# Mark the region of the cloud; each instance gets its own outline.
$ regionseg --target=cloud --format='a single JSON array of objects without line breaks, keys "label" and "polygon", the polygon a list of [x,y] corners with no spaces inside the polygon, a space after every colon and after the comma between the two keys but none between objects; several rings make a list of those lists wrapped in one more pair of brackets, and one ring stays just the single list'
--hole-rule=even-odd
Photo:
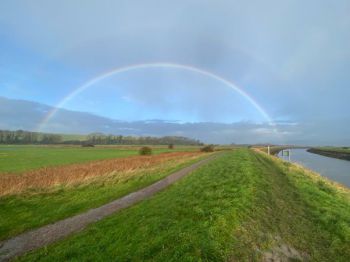
[{"label": "cloud", "polygon": [[[41,131],[60,133],[82,133],[103,132],[107,134],[112,134],[154,136],[179,135],[199,139],[205,142],[210,143],[228,144],[233,143],[240,144],[265,143],[288,144],[311,145],[327,145],[331,144],[344,145],[350,145],[350,140],[347,135],[350,131],[348,122],[344,122],[336,131],[337,136],[330,136],[335,132],[333,129],[333,123],[307,123],[309,124],[281,122],[275,126],[271,126],[267,124],[258,124],[250,122],[224,123],[210,122],[197,122],[195,123],[160,120],[136,121],[119,121],[87,113],[61,109],[57,113],[53,119],[41,127]],[[53,109],[48,106],[28,101],[7,99],[0,97],[0,116],[2,120],[0,123],[0,129],[7,129],[14,130],[18,129],[31,130],[36,130],[46,115],[47,112]],[[328,128],[321,128],[328,125]]]},{"label": "cloud", "polygon": [[[0,85],[0,95],[32,100],[53,105],[82,83],[91,78],[113,68],[139,63],[161,61],[193,65],[211,71],[236,83],[249,93],[262,105],[275,121],[282,120],[278,125],[284,128],[282,132],[286,137],[298,127],[297,133],[303,136],[302,141],[308,139],[322,143],[334,141],[347,141],[348,133],[339,130],[348,130],[350,121],[347,106],[349,97],[350,37],[350,1],[340,0],[331,4],[315,0],[307,1],[257,1],[205,1],[195,0],[161,1],[152,0],[142,1],[87,1],[82,9],[79,1],[13,1],[0,2],[0,34],[2,40],[0,44],[0,72],[3,83],[9,82],[24,92],[8,91]],[[254,124],[263,122],[261,117],[251,106],[232,92],[227,92],[220,84],[196,75],[170,70],[149,70],[125,74],[97,84],[67,105],[68,109],[83,111],[125,121],[145,120],[154,118],[171,120],[226,123],[250,121]],[[263,126],[256,131],[262,136],[267,136]],[[222,135],[229,129],[223,125]],[[340,127],[332,130],[331,125]],[[95,106],[91,106],[91,102],[96,102]]]}]

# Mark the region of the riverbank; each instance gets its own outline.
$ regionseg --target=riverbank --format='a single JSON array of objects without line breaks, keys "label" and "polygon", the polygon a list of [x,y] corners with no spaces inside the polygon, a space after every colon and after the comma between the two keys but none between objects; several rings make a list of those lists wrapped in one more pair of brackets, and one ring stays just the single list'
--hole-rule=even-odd
[{"label": "riverbank", "polygon": [[294,149],[290,151],[290,156],[282,156],[282,153],[278,154],[278,157],[284,160],[291,162],[296,163],[321,175],[331,180],[342,184],[350,188],[350,177],[349,173],[350,167],[350,162],[335,158],[331,157],[324,156],[320,154],[316,154],[309,152],[305,149]]},{"label": "riverbank", "polygon": [[349,149],[339,148],[311,148],[307,150],[308,152],[325,156],[339,159],[346,160],[350,161],[350,151]]},{"label": "riverbank", "polygon": [[[292,147],[280,146],[271,146],[270,149],[270,155],[278,155],[280,151],[284,150],[285,149],[291,148]],[[255,146],[257,147],[253,147],[253,149],[256,149],[262,152],[267,153],[268,153],[268,147],[266,146],[263,147],[259,146]]]},{"label": "riverbank", "polygon": [[350,226],[348,222],[350,218],[350,190],[301,167],[268,155],[262,152],[245,149],[238,149],[222,155],[153,197],[96,223],[75,235],[19,258],[22,261],[106,260],[197,261],[201,260],[212,261],[350,261]]},{"label": "riverbank", "polygon": [[[272,155],[277,156],[282,150],[291,149],[307,149],[310,147],[298,146],[293,146],[289,145],[291,146],[271,146],[270,149],[270,155]],[[258,149],[258,150],[263,152],[268,153],[268,149],[265,145],[265,147],[257,146],[258,147],[253,147],[253,149]]]}]

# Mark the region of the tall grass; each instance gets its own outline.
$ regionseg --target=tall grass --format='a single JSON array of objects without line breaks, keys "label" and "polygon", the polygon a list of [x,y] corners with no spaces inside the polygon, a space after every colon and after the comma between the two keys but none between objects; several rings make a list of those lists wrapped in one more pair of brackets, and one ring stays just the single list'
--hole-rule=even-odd
[{"label": "tall grass", "polygon": [[46,189],[57,186],[64,186],[77,184],[97,177],[112,173],[123,173],[123,175],[134,170],[145,168],[157,165],[167,161],[181,159],[181,158],[194,156],[200,154],[196,152],[176,152],[172,153],[167,153],[151,156],[136,156],[125,158],[120,158],[90,162],[86,163],[69,165],[65,166],[44,168],[27,172],[22,175],[18,176],[2,174],[0,177],[0,196],[15,194],[17,194],[27,190],[36,189]]}]

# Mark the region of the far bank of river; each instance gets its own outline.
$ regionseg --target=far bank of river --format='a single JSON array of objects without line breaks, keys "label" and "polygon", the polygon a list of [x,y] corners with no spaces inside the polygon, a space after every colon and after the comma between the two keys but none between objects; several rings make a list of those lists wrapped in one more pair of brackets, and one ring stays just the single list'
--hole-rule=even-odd
[{"label": "far bank of river", "polygon": [[[304,149],[291,149],[290,161],[303,165],[303,166],[312,170],[332,180],[340,183],[350,188],[350,161],[333,158],[311,153]],[[279,158],[286,160],[290,159],[288,156],[282,156],[281,151],[278,155]]]},{"label": "far bank of river", "polygon": [[329,157],[331,157],[344,160],[349,160],[350,162],[350,154],[349,152],[345,152],[333,150],[326,150],[315,148],[311,148],[307,150],[308,152],[317,154]]}]

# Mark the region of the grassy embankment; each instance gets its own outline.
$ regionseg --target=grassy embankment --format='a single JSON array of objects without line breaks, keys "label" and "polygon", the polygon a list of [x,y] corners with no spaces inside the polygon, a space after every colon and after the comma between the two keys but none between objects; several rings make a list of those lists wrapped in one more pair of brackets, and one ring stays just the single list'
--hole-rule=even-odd
[{"label": "grassy embankment", "polygon": [[[136,156],[96,161],[85,163],[39,169],[25,172],[20,175],[0,175],[0,239],[4,239],[15,235],[27,230],[53,222],[101,205],[144,187],[187,165],[192,163],[203,157],[203,153],[195,152],[176,152],[149,156]],[[113,150],[118,156],[118,151]]]},{"label": "grassy embankment", "polygon": [[345,153],[350,153],[350,147],[317,147],[317,149],[328,151],[340,152]]},{"label": "grassy embankment", "polygon": [[308,149],[308,153],[309,152],[325,156],[341,159],[346,160],[350,160],[350,148],[348,147],[315,147],[317,148],[312,148]]},{"label": "grassy embankment", "polygon": [[82,232],[62,241],[22,257],[20,261],[67,261],[89,260],[108,261],[112,260],[125,261],[249,261],[271,258],[288,258],[295,261],[299,259],[318,261],[350,261],[350,194],[349,190],[330,183],[326,180],[300,167],[294,165],[252,150],[240,149],[226,154],[194,172],[167,189],[153,197],[91,226]]},{"label": "grassy embankment", "polygon": [[[275,155],[277,154],[284,149],[286,149],[289,147],[279,146],[271,146],[270,149],[270,153],[271,155]],[[266,153],[268,152],[268,148],[266,147],[254,147],[254,148]]]},{"label": "grassy embankment", "polygon": [[[81,163],[96,160],[117,158],[118,157],[126,157],[138,154],[138,150],[141,146],[97,146],[93,148],[85,148],[78,146],[47,146],[25,145],[0,145],[0,176],[4,173],[19,173],[43,167],[65,165],[75,163]],[[153,153],[156,154],[165,152],[198,150],[198,147],[175,146],[175,149],[171,150],[167,149],[167,147],[162,147],[158,146],[153,148]]]},{"label": "grassy embankment", "polygon": [[[270,149],[270,154],[272,155],[276,155],[281,151],[285,149],[305,149],[308,147],[299,146],[287,145],[285,146],[271,146]],[[256,146],[258,147],[252,147],[266,153],[268,152],[268,151],[267,147],[262,147]]]}]

